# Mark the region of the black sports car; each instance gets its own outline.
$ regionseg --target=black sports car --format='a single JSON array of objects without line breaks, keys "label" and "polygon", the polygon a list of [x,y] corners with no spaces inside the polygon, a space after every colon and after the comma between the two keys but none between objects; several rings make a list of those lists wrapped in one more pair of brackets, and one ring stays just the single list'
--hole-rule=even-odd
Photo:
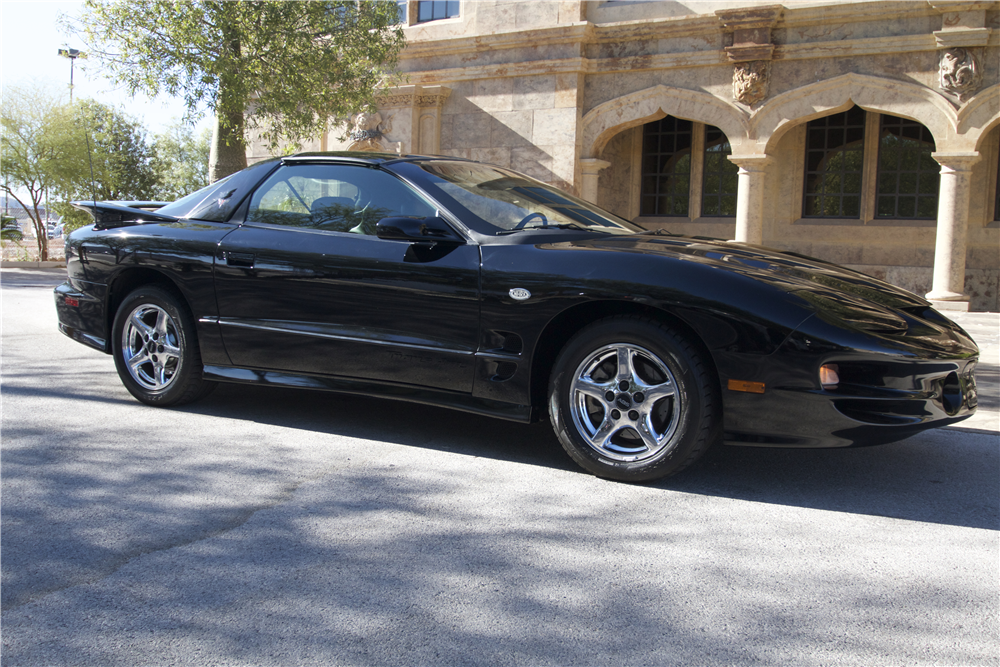
[{"label": "black sports car", "polygon": [[96,224],[73,232],[67,240],[68,281],[54,291],[62,332],[112,356],[124,385],[139,401],[161,407],[202,398],[218,382],[259,383],[397,398],[523,421],[547,416],[569,456],[595,475],[624,480],[649,480],[683,470],[714,442],[783,447],[835,447],[893,442],[926,428],[954,423],[974,413],[977,346],[964,331],[914,294],[820,260],[733,242],[646,230],[570,195],[508,170],[463,159],[329,152],[264,161],[155,211],[109,203],[76,203],[92,212]]}]

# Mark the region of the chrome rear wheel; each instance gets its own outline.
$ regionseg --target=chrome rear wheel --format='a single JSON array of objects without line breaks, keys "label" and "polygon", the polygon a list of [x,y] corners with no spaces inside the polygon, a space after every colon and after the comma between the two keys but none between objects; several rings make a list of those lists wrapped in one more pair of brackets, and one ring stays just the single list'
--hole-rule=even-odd
[{"label": "chrome rear wheel", "polygon": [[156,285],[148,285],[137,289],[125,297],[118,309],[113,328],[112,350],[120,379],[129,392],[138,400],[149,405],[163,406],[178,405],[201,398],[214,388],[215,383],[204,380],[202,376],[203,369],[193,318],[184,300],[173,290]]},{"label": "chrome rear wheel", "polygon": [[177,378],[183,362],[183,349],[178,325],[164,309],[154,304],[141,304],[134,309],[128,317],[122,337],[122,354],[131,377],[143,388],[152,391],[160,391],[165,389]]}]

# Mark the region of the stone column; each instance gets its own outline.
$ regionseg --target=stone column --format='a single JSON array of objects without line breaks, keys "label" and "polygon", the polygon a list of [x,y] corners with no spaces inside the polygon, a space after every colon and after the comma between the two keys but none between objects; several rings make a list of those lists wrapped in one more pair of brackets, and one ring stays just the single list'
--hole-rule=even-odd
[{"label": "stone column", "polygon": [[967,310],[969,299],[964,293],[964,287],[967,245],[967,232],[971,191],[971,167],[981,156],[976,152],[948,153],[936,152],[931,155],[941,166],[939,198],[932,290],[925,297],[950,310]]},{"label": "stone column", "polygon": [[581,166],[581,198],[591,203],[598,204],[598,172],[612,164],[607,161],[595,158],[584,158],[580,160]]},{"label": "stone column", "polygon": [[764,191],[766,170],[771,161],[771,157],[766,155],[732,156],[728,159],[739,167],[735,241],[756,244],[763,244]]}]

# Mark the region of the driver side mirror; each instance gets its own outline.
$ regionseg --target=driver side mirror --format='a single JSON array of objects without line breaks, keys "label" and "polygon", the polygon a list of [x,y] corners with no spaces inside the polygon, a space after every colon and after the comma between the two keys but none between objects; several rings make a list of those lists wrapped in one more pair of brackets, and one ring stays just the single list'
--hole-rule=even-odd
[{"label": "driver side mirror", "polygon": [[439,242],[460,243],[465,242],[448,224],[445,220],[438,216],[429,216],[425,218],[397,217],[387,217],[379,221],[376,226],[376,234],[378,238],[386,240],[397,240],[413,242]]}]

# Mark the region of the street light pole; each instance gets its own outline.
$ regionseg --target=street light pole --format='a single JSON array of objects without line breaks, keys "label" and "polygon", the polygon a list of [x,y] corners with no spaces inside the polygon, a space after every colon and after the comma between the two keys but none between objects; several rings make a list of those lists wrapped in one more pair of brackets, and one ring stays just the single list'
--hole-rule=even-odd
[{"label": "street light pole", "polygon": [[58,55],[64,57],[69,58],[71,62],[70,79],[70,102],[72,105],[74,82],[73,84],[74,72],[74,66],[76,58],[82,58],[86,59],[87,55],[79,50],[77,49],[58,49]]}]

